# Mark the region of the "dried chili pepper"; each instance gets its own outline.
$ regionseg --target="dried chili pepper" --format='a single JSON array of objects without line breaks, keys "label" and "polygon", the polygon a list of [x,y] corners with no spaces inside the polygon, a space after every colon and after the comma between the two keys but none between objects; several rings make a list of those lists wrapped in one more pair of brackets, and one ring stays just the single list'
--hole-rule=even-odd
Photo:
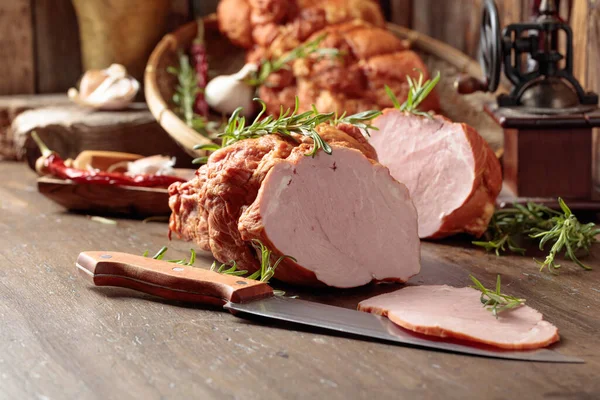
[{"label": "dried chili pepper", "polygon": [[202,116],[207,117],[209,113],[209,107],[204,95],[204,90],[208,82],[208,65],[207,52],[204,37],[204,25],[202,19],[198,19],[198,32],[196,37],[192,43],[190,50],[192,61],[196,74],[197,84],[200,90],[197,93],[194,105],[194,112]]},{"label": "dried chili pepper", "polygon": [[42,153],[42,155],[36,162],[36,171],[41,174],[47,174],[58,178],[71,180],[76,183],[91,183],[103,185],[150,187],[166,187],[175,182],[184,182],[185,180],[177,176],[141,174],[131,175],[126,175],[122,173],[79,169],[67,166],[64,161],[57,153],[50,150],[41,140],[35,131],[31,135]]}]

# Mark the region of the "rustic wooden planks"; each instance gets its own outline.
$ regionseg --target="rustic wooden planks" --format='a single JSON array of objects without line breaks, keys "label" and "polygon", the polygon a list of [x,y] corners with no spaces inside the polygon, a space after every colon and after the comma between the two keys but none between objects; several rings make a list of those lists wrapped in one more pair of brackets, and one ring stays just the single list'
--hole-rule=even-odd
[{"label": "rustic wooden planks", "polygon": [[81,57],[78,26],[71,0],[32,0],[35,31],[36,93],[49,93],[64,92],[76,84],[82,73],[81,68]]},{"label": "rustic wooden planks", "polygon": [[[411,284],[470,285],[468,274],[472,273],[489,287],[500,272],[505,292],[521,297],[559,327],[562,338],[556,349],[566,354],[582,357],[588,363],[580,365],[563,365],[494,360],[417,349],[330,335],[289,325],[239,319],[223,311],[165,301],[124,289],[90,287],[77,273],[74,263],[80,251],[97,250],[123,251],[134,254],[155,253],[162,245],[169,245],[168,258],[188,257],[191,243],[167,239],[167,224],[117,219],[117,225],[100,224],[83,216],[64,212],[61,207],[36,192],[36,175],[23,164],[1,163],[0,174],[6,179],[0,187],[0,299],[0,399],[50,398],[97,399],[367,399],[597,399],[600,395],[598,372],[600,365],[600,247],[584,260],[595,269],[587,272],[565,260],[559,277],[539,272],[532,255],[499,257],[472,247],[467,239],[422,243],[422,273],[410,280]],[[353,308],[366,297],[403,287],[399,285],[372,285],[352,290],[296,290],[276,284],[289,295],[298,294],[303,299]],[[212,261],[206,253],[200,253],[196,265],[207,268]]]},{"label": "rustic wooden planks", "polygon": [[[0,81],[0,94],[41,93],[63,91],[73,84],[82,73],[77,25],[71,0],[12,0],[0,2],[0,59],[12,61],[4,64],[3,75]],[[428,0],[385,0],[385,4],[389,5],[392,23],[409,27],[449,43],[472,57],[476,57],[479,41],[479,26],[482,0],[456,0],[450,1]],[[600,3],[596,0],[564,0],[560,2],[561,15],[570,19],[576,38],[576,76],[592,90],[600,91],[600,50]],[[219,0],[173,0],[169,20],[169,30],[173,29],[195,16],[205,15],[215,11]],[[508,23],[528,20],[534,0],[496,0],[501,14],[501,23],[504,27]]]},{"label": "rustic wooden planks", "polygon": [[[461,0],[440,2],[435,0],[428,0],[416,1],[398,1],[406,8],[412,7],[412,28],[450,44],[472,57],[476,57],[479,45],[479,37],[483,0]],[[500,23],[502,27],[512,23],[527,20],[531,14],[531,0],[496,0],[500,16]]]},{"label": "rustic wooden planks", "polygon": [[600,92],[600,2],[592,0],[578,0],[573,3],[572,12],[572,26],[577,27],[574,30],[574,68],[575,74],[584,87],[592,91]]},{"label": "rustic wooden planks", "polygon": [[34,39],[32,25],[31,5],[29,0],[0,1],[0,61],[2,65],[0,80],[0,95],[35,93],[34,57],[33,48]]},{"label": "rustic wooden planks", "polygon": [[391,19],[394,23],[408,28],[412,28],[413,18],[413,0],[390,0],[391,10]]}]

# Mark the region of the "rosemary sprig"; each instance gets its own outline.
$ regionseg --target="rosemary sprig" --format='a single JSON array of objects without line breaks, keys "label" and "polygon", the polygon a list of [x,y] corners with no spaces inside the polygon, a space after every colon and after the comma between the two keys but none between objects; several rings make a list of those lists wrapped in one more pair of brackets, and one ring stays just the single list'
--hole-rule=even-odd
[{"label": "rosemary sprig", "polygon": [[592,269],[580,261],[576,255],[578,251],[588,252],[593,244],[597,241],[595,236],[600,233],[600,229],[593,223],[581,224],[563,200],[559,197],[558,201],[562,212],[556,211],[542,205],[531,202],[524,206],[516,204],[511,208],[495,211],[485,236],[488,241],[474,241],[473,244],[483,247],[489,251],[494,250],[498,256],[506,250],[522,254],[526,253],[524,249],[516,243],[521,238],[539,240],[539,247],[542,251],[547,244],[553,244],[543,262],[535,260],[540,266],[540,272],[546,267],[552,273],[557,273],[560,266],[555,259],[564,249],[564,254],[578,265],[587,270]]},{"label": "rosemary sprig", "polygon": [[497,319],[500,312],[519,307],[524,304],[526,300],[507,295],[501,293],[501,278],[499,274],[497,277],[495,292],[484,287],[479,280],[472,275],[469,275],[475,286],[472,287],[482,292],[480,300],[484,307],[491,312]]},{"label": "rosemary sprig", "polygon": [[370,111],[361,112],[353,115],[347,116],[345,111],[339,118],[336,114],[334,121],[333,119],[330,123],[334,126],[343,123],[353,125],[364,131],[369,137],[370,135],[369,130],[378,130],[378,128],[370,124],[371,121],[382,114],[382,112],[377,110],[368,110]]},{"label": "rosemary sprig", "polygon": [[407,80],[409,85],[409,89],[406,101],[401,104],[391,89],[386,84],[385,88],[386,92],[392,101],[394,107],[401,111],[429,118],[433,118],[429,112],[419,111],[418,107],[427,97],[435,87],[441,78],[440,72],[438,71],[433,79],[423,82],[424,78],[423,72],[419,71],[419,79],[416,80],[407,75]]},{"label": "rosemary sprig", "polygon": [[[260,240],[254,239],[252,242],[253,247],[258,251],[260,251],[260,269],[250,275],[245,277],[247,279],[256,280],[267,283],[274,275],[276,269],[284,259],[290,259],[296,262],[295,258],[291,256],[285,255],[278,257],[274,264],[272,261],[272,251],[267,248]],[[211,266],[211,270],[222,274],[238,276],[243,276],[247,274],[248,270],[239,270],[236,262],[232,260],[228,263],[218,265],[215,261]],[[286,292],[279,290],[274,290],[275,295],[284,295]]]},{"label": "rosemary sprig", "polygon": [[204,135],[206,134],[207,122],[206,118],[194,112],[194,105],[197,94],[202,90],[198,85],[196,74],[189,60],[189,57],[184,53],[180,51],[179,58],[179,64],[178,68],[170,66],[166,70],[171,74],[177,77],[178,82],[173,97],[173,101],[177,107],[176,112],[183,118],[187,125]]},{"label": "rosemary sprig", "polygon": [[237,261],[233,260],[228,263],[225,263],[218,265],[216,261],[213,262],[210,269],[211,271],[227,275],[239,276],[243,276],[247,274],[248,270],[239,270],[236,262]]},{"label": "rosemary sprig", "polygon": [[[242,108],[236,109],[230,118],[223,132],[217,135],[222,144],[196,145],[193,150],[205,150],[211,152],[228,146],[241,140],[255,138],[270,134],[277,134],[290,137],[293,133],[311,137],[314,144],[312,150],[304,155],[314,157],[320,149],[329,154],[333,153],[331,147],[316,131],[316,127],[323,123],[350,123],[360,128],[369,129],[374,128],[367,122],[381,114],[379,111],[368,111],[349,116],[336,117],[335,113],[321,113],[313,106],[311,110],[298,114],[299,104],[298,96],[296,97],[294,110],[289,109],[284,112],[282,107],[278,117],[266,116],[266,104],[259,98],[253,99],[261,104],[262,109],[250,125],[246,125],[246,118],[240,115]],[[207,163],[208,157],[201,157],[194,160],[194,164]]]},{"label": "rosemary sprig", "polygon": [[276,260],[274,264],[271,263],[272,251],[267,248],[260,240],[254,239],[252,243],[256,250],[260,251],[261,255],[261,268],[248,277],[248,279],[253,279],[258,280],[262,282],[268,282],[273,276],[277,267],[278,267],[283,260],[289,259],[295,262],[297,261],[294,257],[287,255],[282,255]]},{"label": "rosemary sprig", "polygon": [[306,58],[312,55],[316,55],[320,58],[325,57],[339,57],[342,53],[339,49],[331,48],[319,48],[320,43],[326,38],[327,34],[325,33],[313,40],[302,44],[278,58],[271,60],[268,59],[262,60],[258,70],[250,75],[245,81],[249,86],[255,87],[264,85],[270,75],[283,69],[289,69],[289,63],[298,59]]},{"label": "rosemary sprig", "polygon": [[600,231],[594,223],[581,224],[563,200],[560,197],[558,200],[560,207],[564,214],[552,217],[550,221],[553,226],[549,228],[541,227],[536,227],[532,228],[530,236],[531,238],[540,240],[539,247],[542,251],[546,243],[553,243],[551,249],[543,262],[536,260],[542,271],[546,266],[550,271],[554,272],[561,266],[555,263],[555,256],[560,253],[564,246],[566,256],[582,268],[591,271],[591,267],[585,265],[576,257],[575,251],[582,250],[588,253],[592,244],[596,242],[596,236]]},{"label": "rosemary sprig", "polygon": [[[195,262],[196,256],[196,252],[192,249],[190,249],[190,256],[189,260],[184,259],[168,260],[164,260],[165,261],[181,265],[193,266]],[[163,259],[169,247],[164,246],[151,258],[158,260],[163,260]],[[147,257],[149,253],[147,249],[143,254],[144,257]]]}]

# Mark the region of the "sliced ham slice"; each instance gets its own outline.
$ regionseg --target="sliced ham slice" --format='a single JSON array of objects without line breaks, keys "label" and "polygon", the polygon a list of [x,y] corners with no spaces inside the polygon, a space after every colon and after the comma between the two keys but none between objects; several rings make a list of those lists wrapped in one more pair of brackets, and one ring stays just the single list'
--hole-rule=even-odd
[{"label": "sliced ham slice", "polygon": [[379,162],[388,167],[393,177],[407,186],[417,209],[419,217],[419,237],[424,238],[439,238],[462,232],[480,236],[484,233],[493,214],[496,200],[501,188],[502,180],[500,164],[493,151],[481,136],[472,128],[465,124],[455,123],[441,116],[429,118],[401,112],[395,109],[388,109],[372,123],[380,130],[372,130],[369,142],[376,150]]},{"label": "sliced ham slice", "polygon": [[409,287],[390,293],[371,298],[360,303],[358,307],[359,310],[385,316],[398,325],[412,331],[433,336],[455,338],[477,342],[501,348],[521,350],[545,347],[559,340],[558,330],[555,326],[544,320],[542,314],[529,306],[523,306],[500,313],[498,320],[481,305],[480,292],[470,287],[456,288],[445,285],[419,286]]},{"label": "sliced ham slice", "polygon": [[294,256],[298,263],[286,259],[278,268],[274,277],[290,283],[312,285],[318,283],[341,288],[355,287],[374,281],[405,281],[420,271],[420,245],[417,233],[417,214],[406,187],[392,178],[387,168],[369,159],[356,149],[334,145],[332,156],[321,151],[313,158],[304,155],[313,145],[301,145],[293,150],[288,158],[275,164],[266,177],[255,201],[241,216],[238,226],[243,240],[259,239],[276,253]]}]

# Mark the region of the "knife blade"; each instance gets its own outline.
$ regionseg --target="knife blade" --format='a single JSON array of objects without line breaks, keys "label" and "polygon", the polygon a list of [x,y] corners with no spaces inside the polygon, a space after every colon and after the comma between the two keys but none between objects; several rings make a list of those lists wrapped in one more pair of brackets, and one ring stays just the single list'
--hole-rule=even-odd
[{"label": "knife blade", "polygon": [[96,286],[110,286],[125,287],[171,300],[191,302],[200,304],[220,306],[238,316],[251,315],[313,327],[335,332],[397,344],[476,356],[513,360],[564,363],[584,363],[582,359],[565,355],[549,349],[542,349],[526,351],[511,351],[473,345],[415,334],[398,326],[384,317],[349,309],[296,299],[275,296],[270,286],[265,283],[235,276],[225,275],[200,268],[181,265],[125,253],[96,251],[81,253],[76,262],[77,269]]}]

